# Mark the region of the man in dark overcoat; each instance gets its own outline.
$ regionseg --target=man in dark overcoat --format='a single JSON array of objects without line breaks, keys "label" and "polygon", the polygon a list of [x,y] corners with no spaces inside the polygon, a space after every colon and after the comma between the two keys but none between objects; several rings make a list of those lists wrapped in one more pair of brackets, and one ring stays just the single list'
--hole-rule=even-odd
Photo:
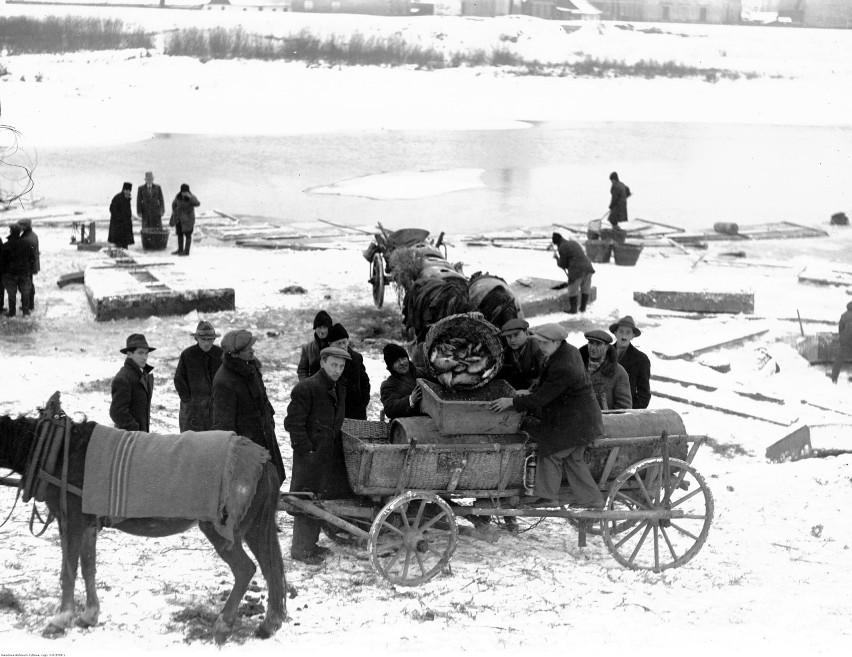
[{"label": "man in dark overcoat", "polygon": [[297,369],[298,380],[300,381],[309,377],[316,373],[320,368],[320,359],[319,355],[322,349],[329,346],[328,341],[328,333],[333,325],[333,321],[330,315],[324,310],[320,310],[316,315],[313,322],[314,335],[311,341],[302,345],[301,350],[299,363]]},{"label": "man in dark overcoat", "polygon": [[849,358],[852,358],[852,300],[847,305],[847,310],[841,316],[838,323],[839,342],[838,347],[830,376],[832,382],[836,384],[844,362]]},{"label": "man in dark overcoat", "polygon": [[617,172],[612,172],[609,177],[611,181],[611,201],[609,205],[609,215],[608,219],[614,229],[619,230],[618,224],[622,222],[628,221],[627,204],[627,199],[631,194],[629,187],[620,181]]},{"label": "man in dark overcoat", "polygon": [[160,185],[155,184],[153,173],[149,171],[145,173],[145,184],[137,188],[136,212],[141,221],[142,228],[162,228],[162,218],[165,212],[165,206],[163,194]]},{"label": "man in dark overcoat", "polygon": [[345,350],[350,354],[350,360],[346,362],[342,378],[346,387],[346,401],[345,418],[367,420],[366,412],[370,399],[370,382],[364,366],[363,357],[359,352],[352,348],[348,332],[340,323],[336,323],[331,328],[328,335],[329,346]]},{"label": "man in dark overcoat", "polygon": [[501,328],[500,335],[504,340],[507,347],[504,351],[504,364],[496,377],[506,380],[515,390],[528,390],[538,379],[544,366],[545,358],[537,339],[528,332],[529,324],[526,320],[519,318],[507,320]]},{"label": "man in dark overcoat", "polygon": [[625,369],[628,375],[633,406],[634,409],[646,409],[652,396],[650,385],[650,361],[647,355],[641,351],[632,344],[632,339],[641,335],[641,331],[636,325],[632,317],[628,315],[620,319],[609,327],[609,331],[615,336],[618,359],[619,364]]},{"label": "man in dark overcoat", "polygon": [[248,438],[268,451],[278,476],[278,487],[287,478],[279,446],[275,435],[274,410],[268,398],[261,373],[261,364],[255,357],[253,346],[257,339],[248,330],[234,330],[225,334],[221,340],[222,364],[214,376],[212,386],[213,420],[212,429],[230,431]]},{"label": "man in dark overcoat", "polygon": [[30,313],[28,301],[32,282],[32,272],[35,266],[35,255],[30,245],[21,238],[21,227],[16,223],[10,225],[10,232],[6,242],[3,246],[2,271],[2,284],[8,297],[8,317],[14,317],[16,313],[18,295],[20,294],[22,314],[27,317]]},{"label": "man in dark overcoat", "polygon": [[131,206],[130,202],[132,194],[132,184],[128,182],[124,182],[122,192],[114,196],[109,207],[110,215],[110,222],[108,236],[108,241],[119,248],[126,249],[129,245],[134,243]]},{"label": "man in dark overcoat", "polygon": [[576,314],[579,308],[579,312],[585,312],[591,290],[592,275],[596,272],[591,262],[580,244],[573,240],[564,238],[560,233],[554,232],[552,236],[552,242],[556,248],[555,257],[557,261],[557,266],[561,268],[566,272],[568,279],[567,293],[569,297],[569,307],[566,311],[572,314]]},{"label": "man in dark overcoat", "polygon": [[169,224],[175,227],[178,243],[178,249],[172,254],[189,257],[195,222],[195,213],[194,208],[199,206],[200,202],[190,190],[189,185],[184,183],[172,203],[172,216]]},{"label": "man in dark overcoat", "polygon": [[[23,218],[18,220],[18,223],[21,228],[21,240],[27,243],[32,249],[34,256],[34,263],[30,283],[30,289],[27,306],[27,310],[31,312],[34,308],[35,288],[33,277],[40,272],[40,250],[39,239],[37,235],[32,229],[32,222],[30,218]],[[22,299],[22,307],[24,300]]]},{"label": "man in dark overcoat", "polygon": [[143,334],[131,334],[126,341],[126,347],[119,351],[127,356],[124,364],[114,378],[111,385],[111,397],[110,416],[116,428],[131,431],[150,432],[150,412],[154,386],[153,367],[147,364],[149,353],[156,350],[149,346]]},{"label": "man in dark overcoat", "polygon": [[196,339],[196,344],[187,348],[181,353],[174,377],[174,384],[180,398],[179,424],[181,432],[189,430],[196,431],[206,431],[212,429],[213,423],[212,385],[215,375],[222,363],[223,350],[213,343],[218,336],[210,322],[202,320],[198,323],[196,332],[191,335]]},{"label": "man in dark overcoat", "polygon": [[[290,492],[313,492],[320,499],[339,499],[352,495],[345,467],[341,433],[345,412],[346,390],[342,377],[346,364],[351,358],[348,351],[329,346],[321,351],[320,370],[312,376],[297,383],[292,390],[284,425],[289,433],[293,452],[292,478]],[[291,548],[291,558],[312,565],[320,564],[329,550],[317,545],[322,521],[310,516],[295,515]]]},{"label": "man in dark overcoat", "polygon": [[499,412],[511,409],[538,414],[541,424],[531,431],[538,445],[533,499],[526,501],[532,504],[560,505],[564,503],[559,496],[563,472],[571,489],[572,507],[603,508],[603,497],[584,460],[585,446],[604,434],[601,411],[594,397],[592,387],[578,350],[566,342],[567,331],[557,324],[545,324],[535,330],[547,359],[539,381],[527,394],[517,394],[510,398],[499,398],[491,403],[492,411]]},{"label": "man in dark overcoat", "polygon": [[380,399],[385,417],[390,420],[401,417],[408,417],[424,415],[420,409],[420,404],[422,397],[422,392],[416,379],[424,376],[412,363],[404,347],[393,343],[387,343],[383,349],[383,357],[390,375],[380,386]]}]

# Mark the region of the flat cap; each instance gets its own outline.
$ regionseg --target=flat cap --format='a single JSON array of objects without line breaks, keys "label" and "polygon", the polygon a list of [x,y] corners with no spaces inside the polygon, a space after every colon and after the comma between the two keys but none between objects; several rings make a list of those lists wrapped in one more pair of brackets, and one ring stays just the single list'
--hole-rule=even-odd
[{"label": "flat cap", "polygon": [[334,347],[326,347],[320,351],[320,357],[321,359],[332,356],[342,358],[346,360],[351,360],[351,356],[348,351],[340,348]]},{"label": "flat cap", "polygon": [[223,351],[230,354],[234,354],[241,351],[254,344],[257,340],[249,330],[234,330],[226,333],[222,339],[220,345]]},{"label": "flat cap", "polygon": [[601,342],[605,344],[609,344],[613,342],[612,336],[608,333],[600,329],[594,329],[584,333],[584,337],[588,340],[593,341],[597,341]]},{"label": "flat cap", "polygon": [[527,330],[530,324],[523,319],[519,318],[513,318],[504,323],[500,330],[500,334],[504,334],[512,331],[519,330]]},{"label": "flat cap", "polygon": [[554,341],[565,340],[569,334],[561,325],[554,323],[549,323],[537,327],[532,330],[537,335],[545,339]]}]

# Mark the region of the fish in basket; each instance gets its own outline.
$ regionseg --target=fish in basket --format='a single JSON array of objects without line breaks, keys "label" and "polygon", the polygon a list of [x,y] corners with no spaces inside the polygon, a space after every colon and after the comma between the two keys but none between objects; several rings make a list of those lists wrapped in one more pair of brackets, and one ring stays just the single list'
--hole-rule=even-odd
[{"label": "fish in basket", "polygon": [[483,318],[483,314],[474,312],[452,315],[436,322],[428,331],[424,344],[424,351],[427,361],[427,368],[434,379],[447,389],[469,389],[483,386],[493,379],[503,365],[503,349],[499,339],[499,329]]}]

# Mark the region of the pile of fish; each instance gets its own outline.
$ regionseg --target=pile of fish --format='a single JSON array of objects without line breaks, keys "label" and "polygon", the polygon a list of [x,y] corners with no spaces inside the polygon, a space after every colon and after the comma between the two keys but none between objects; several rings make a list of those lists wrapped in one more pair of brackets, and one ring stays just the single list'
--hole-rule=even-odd
[{"label": "pile of fish", "polygon": [[467,339],[459,337],[453,337],[435,344],[428,356],[430,363],[437,373],[437,379],[445,388],[452,389],[456,387],[473,387],[492,376],[497,365],[496,359],[490,354],[484,342],[473,344]]}]

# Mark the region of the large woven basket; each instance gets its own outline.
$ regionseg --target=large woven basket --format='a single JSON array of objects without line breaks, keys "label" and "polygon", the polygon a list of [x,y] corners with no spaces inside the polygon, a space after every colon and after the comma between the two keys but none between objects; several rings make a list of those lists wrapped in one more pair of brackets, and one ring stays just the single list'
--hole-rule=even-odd
[{"label": "large woven basket", "polygon": [[356,494],[382,496],[398,494],[406,490],[426,490],[455,494],[459,497],[482,497],[516,495],[522,492],[525,456],[535,447],[530,443],[480,445],[456,444],[397,445],[388,443],[388,423],[346,419],[342,433],[345,462],[351,488]]},{"label": "large woven basket", "polygon": [[499,329],[485,319],[481,313],[471,312],[448,316],[434,323],[428,330],[423,345],[423,352],[426,357],[426,368],[432,378],[436,378],[440,373],[436,371],[429,360],[433,344],[456,337],[464,338],[473,342],[484,342],[487,350],[496,363],[487,377],[483,377],[478,383],[471,385],[458,385],[456,389],[474,389],[484,386],[496,376],[503,364],[503,347],[499,337]]}]

